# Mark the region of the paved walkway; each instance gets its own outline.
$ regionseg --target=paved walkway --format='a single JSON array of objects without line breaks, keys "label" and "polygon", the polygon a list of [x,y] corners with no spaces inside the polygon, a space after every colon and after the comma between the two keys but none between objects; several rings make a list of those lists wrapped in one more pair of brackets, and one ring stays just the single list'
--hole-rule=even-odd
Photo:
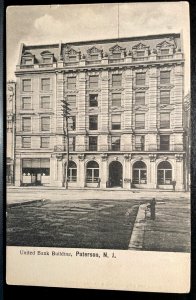
[{"label": "paved walkway", "polygon": [[149,209],[144,215],[142,206],[140,210],[140,214],[138,214],[138,218],[135,223],[135,229],[133,229],[132,237],[130,243],[130,249],[141,250],[157,251],[190,252],[190,241],[191,237],[190,224],[190,206],[189,201],[182,197],[178,201],[170,199],[169,201],[163,201],[157,200],[156,205],[156,216],[155,220],[151,220],[151,215]]}]

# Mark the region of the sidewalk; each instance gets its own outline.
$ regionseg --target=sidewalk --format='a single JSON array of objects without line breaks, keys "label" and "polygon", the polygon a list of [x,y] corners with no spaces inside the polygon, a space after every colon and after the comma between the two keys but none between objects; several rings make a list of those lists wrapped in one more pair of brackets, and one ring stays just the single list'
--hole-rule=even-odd
[{"label": "sidewalk", "polygon": [[140,214],[139,212],[135,223],[133,231],[129,249],[141,250],[158,251],[166,251],[190,252],[190,241],[191,235],[190,222],[191,218],[190,211],[190,205],[188,200],[182,198],[182,201],[177,201],[173,200],[167,201],[156,201],[156,216],[155,221],[151,219],[150,211],[145,209],[145,213],[143,213],[144,207],[140,209]]}]

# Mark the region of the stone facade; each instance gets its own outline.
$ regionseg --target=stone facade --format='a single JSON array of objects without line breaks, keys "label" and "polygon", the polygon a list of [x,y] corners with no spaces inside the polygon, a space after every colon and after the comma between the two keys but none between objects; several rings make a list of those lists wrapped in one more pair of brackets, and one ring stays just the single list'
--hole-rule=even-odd
[{"label": "stone facade", "polygon": [[185,166],[186,153],[184,149],[183,107],[184,65],[180,34],[166,34],[134,38],[126,38],[98,41],[80,42],[69,44],[30,46],[22,45],[16,70],[17,83],[16,96],[16,123],[15,186],[38,184],[52,186],[63,186],[66,158],[65,139],[63,128],[64,124],[62,113],[62,101],[65,97],[70,105],[71,110],[70,115],[69,140],[70,150],[69,187],[87,187],[106,188],[118,186],[126,189],[135,188],[158,188],[184,190],[186,173]]},{"label": "stone facade", "polygon": [[6,180],[7,184],[13,184],[14,182],[14,155],[15,135],[15,86],[15,82],[11,81],[10,80],[7,84],[6,95],[7,118],[7,122],[6,127],[7,131],[6,146]]}]

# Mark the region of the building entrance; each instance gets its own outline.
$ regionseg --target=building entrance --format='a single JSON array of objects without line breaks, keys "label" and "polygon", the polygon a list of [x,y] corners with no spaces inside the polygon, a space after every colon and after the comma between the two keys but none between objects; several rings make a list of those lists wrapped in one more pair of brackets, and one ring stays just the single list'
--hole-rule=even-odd
[{"label": "building entrance", "polygon": [[118,187],[116,186],[122,187],[122,164],[120,162],[116,161],[112,162],[111,162],[109,166],[109,183],[110,187],[116,187],[114,186]]}]

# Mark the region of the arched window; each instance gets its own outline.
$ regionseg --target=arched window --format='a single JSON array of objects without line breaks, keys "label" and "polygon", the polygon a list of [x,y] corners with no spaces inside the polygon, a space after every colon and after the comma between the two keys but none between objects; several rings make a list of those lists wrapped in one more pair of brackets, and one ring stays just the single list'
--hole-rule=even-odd
[{"label": "arched window", "polygon": [[159,163],[157,173],[157,183],[160,184],[171,184],[172,178],[172,168],[171,164],[167,161],[163,161]]},{"label": "arched window", "polygon": [[98,163],[94,161],[91,161],[87,163],[87,168],[86,177],[87,183],[94,183],[98,182],[99,176],[99,167]]},{"label": "arched window", "polygon": [[77,166],[75,162],[73,161],[69,161],[68,170],[68,181],[71,182],[76,182],[77,180]]},{"label": "arched window", "polygon": [[132,178],[133,184],[146,184],[147,182],[147,168],[145,163],[141,161],[138,161],[134,163],[133,168],[133,180]]}]

